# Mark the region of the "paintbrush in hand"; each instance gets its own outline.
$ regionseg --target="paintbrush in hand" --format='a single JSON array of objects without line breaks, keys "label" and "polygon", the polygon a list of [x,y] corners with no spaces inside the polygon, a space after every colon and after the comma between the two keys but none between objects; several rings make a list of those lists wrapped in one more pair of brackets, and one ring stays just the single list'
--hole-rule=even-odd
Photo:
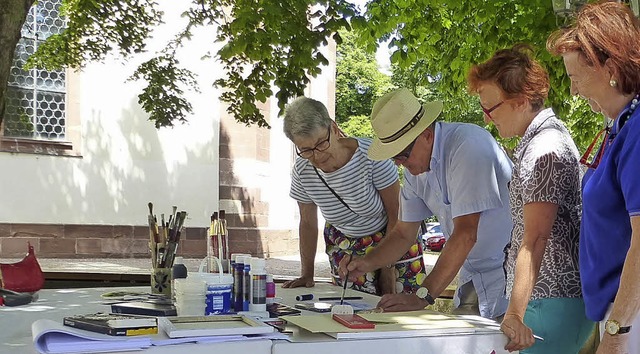
[{"label": "paintbrush in hand", "polygon": [[[342,294],[340,300],[340,305],[343,305],[345,295],[348,282],[349,272],[350,272],[348,268],[347,273],[345,279],[344,278],[343,289]],[[349,259],[347,264],[347,268],[350,263],[352,259],[352,254],[349,254]]]}]

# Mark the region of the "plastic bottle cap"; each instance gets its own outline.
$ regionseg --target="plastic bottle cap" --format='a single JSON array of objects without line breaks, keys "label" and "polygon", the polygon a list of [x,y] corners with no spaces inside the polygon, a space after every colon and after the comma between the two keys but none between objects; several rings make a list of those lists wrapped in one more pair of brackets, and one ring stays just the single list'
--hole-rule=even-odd
[{"label": "plastic bottle cap", "polygon": [[174,264],[172,268],[172,277],[175,279],[182,278],[186,278],[188,275],[188,271],[185,265],[181,263],[177,263],[179,264]]},{"label": "plastic bottle cap", "polygon": [[251,256],[249,255],[244,255],[239,258],[242,260],[238,262],[246,265],[249,264],[250,264]]},{"label": "plastic bottle cap", "polygon": [[273,277],[273,275],[269,274],[267,274],[266,278],[266,282],[269,283],[274,282]]}]

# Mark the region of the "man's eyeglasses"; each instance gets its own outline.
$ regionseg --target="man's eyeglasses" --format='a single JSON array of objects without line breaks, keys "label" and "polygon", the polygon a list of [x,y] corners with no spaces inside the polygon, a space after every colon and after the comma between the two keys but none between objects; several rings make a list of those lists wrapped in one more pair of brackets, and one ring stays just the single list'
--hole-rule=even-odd
[{"label": "man's eyeglasses", "polygon": [[[580,163],[589,168],[596,169],[599,164],[604,153],[605,147],[607,146],[610,139],[609,132],[609,128],[604,128],[598,133],[585,152],[581,158]],[[604,134],[604,139],[600,143],[600,147],[592,157],[589,163],[589,159],[596,144],[600,139]]]},{"label": "man's eyeglasses", "polygon": [[407,160],[410,156],[414,145],[416,140],[413,140],[406,148],[396,155],[391,158],[394,160],[400,162]]},{"label": "man's eyeglasses", "polygon": [[319,151],[321,152],[327,150],[330,146],[331,126],[330,124],[328,131],[328,135],[326,139],[322,141],[317,144],[312,148],[300,150],[299,151],[296,145],[296,154],[301,157],[307,159],[311,158],[314,154],[315,151]]},{"label": "man's eyeglasses", "polygon": [[504,100],[489,108],[485,108],[481,103],[480,105],[484,113],[489,119],[493,119],[491,116],[491,112],[492,112],[499,107],[506,101]]}]

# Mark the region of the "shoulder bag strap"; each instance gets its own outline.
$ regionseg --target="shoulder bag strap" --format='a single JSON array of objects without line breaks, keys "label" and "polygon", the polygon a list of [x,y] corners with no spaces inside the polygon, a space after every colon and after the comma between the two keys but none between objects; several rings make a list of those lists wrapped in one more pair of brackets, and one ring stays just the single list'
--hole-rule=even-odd
[{"label": "shoulder bag strap", "polygon": [[355,213],[346,203],[328,184],[322,177],[316,167],[314,166],[313,168],[316,173],[320,179],[323,183],[336,198],[347,208],[352,212]]}]

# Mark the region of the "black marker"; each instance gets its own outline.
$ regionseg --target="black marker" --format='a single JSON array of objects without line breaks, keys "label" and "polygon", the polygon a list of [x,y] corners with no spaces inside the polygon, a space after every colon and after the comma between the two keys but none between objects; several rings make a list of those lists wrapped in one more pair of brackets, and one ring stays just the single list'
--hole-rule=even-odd
[{"label": "black marker", "polygon": [[296,298],[297,301],[301,301],[312,300],[313,298],[313,294],[306,294],[302,295],[297,295]]}]

